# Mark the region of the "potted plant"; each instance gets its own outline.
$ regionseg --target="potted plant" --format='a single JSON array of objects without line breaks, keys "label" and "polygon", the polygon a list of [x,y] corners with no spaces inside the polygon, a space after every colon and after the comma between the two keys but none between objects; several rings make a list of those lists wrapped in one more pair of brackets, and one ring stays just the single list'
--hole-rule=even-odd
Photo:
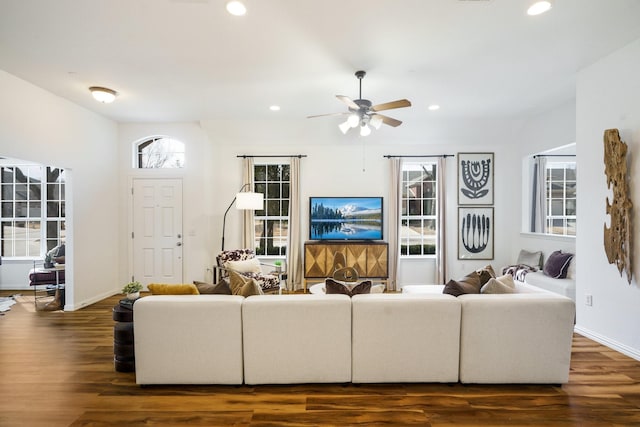
[{"label": "potted plant", "polygon": [[126,294],[126,298],[132,300],[139,298],[140,294],[140,292],[143,288],[141,284],[137,281],[132,281],[134,282],[127,283],[122,289],[122,294]]}]

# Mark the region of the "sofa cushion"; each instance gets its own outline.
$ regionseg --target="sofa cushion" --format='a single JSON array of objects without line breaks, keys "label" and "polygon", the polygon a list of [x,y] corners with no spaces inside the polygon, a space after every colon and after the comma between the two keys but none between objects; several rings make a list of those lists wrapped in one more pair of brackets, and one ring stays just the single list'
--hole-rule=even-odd
[{"label": "sofa cushion", "polygon": [[242,275],[233,270],[229,270],[230,288],[233,295],[240,295],[246,297],[253,295],[260,295],[264,293],[256,280]]},{"label": "sofa cushion", "polygon": [[495,278],[491,278],[486,284],[482,286],[481,291],[482,294],[496,294],[515,293],[515,284],[513,278],[509,273],[505,275]]},{"label": "sofa cushion", "polygon": [[555,278],[566,278],[569,265],[574,255],[570,253],[563,253],[559,250],[551,253],[544,266],[543,270],[544,274],[550,277]]},{"label": "sofa cushion", "polygon": [[344,284],[336,281],[332,279],[328,278],[325,283],[326,294],[342,294],[350,296],[350,297],[357,294],[367,294],[371,292],[372,282],[368,280],[356,284],[350,285]]},{"label": "sofa cushion", "polygon": [[517,264],[522,264],[527,265],[531,267],[542,268],[542,260],[543,260],[541,251],[531,252],[523,249],[520,252],[517,259]]},{"label": "sofa cushion", "polygon": [[193,282],[196,286],[200,294],[212,294],[231,295],[232,293],[230,288],[228,278],[223,278],[219,283],[215,284],[205,282],[195,281]]},{"label": "sofa cushion", "polygon": [[464,294],[476,294],[480,293],[481,283],[480,274],[476,271],[470,273],[461,279],[457,280],[449,280],[445,286],[443,290],[443,294],[449,294],[457,297]]},{"label": "sofa cushion", "polygon": [[225,262],[225,268],[242,273],[261,273],[260,261],[256,258],[251,259],[234,261],[229,261]]},{"label": "sofa cushion", "polygon": [[147,286],[149,290],[153,295],[198,295],[199,293],[197,287],[193,284],[150,284]]}]

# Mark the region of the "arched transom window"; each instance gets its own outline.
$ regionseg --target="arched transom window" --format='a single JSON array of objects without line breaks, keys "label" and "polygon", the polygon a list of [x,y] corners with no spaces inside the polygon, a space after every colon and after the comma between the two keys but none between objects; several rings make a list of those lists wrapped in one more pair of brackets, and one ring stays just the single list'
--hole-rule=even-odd
[{"label": "arched transom window", "polygon": [[183,168],[185,161],[185,144],[179,141],[168,137],[160,136],[146,139],[138,143],[136,151],[137,156],[136,167],[142,169],[173,168]]}]

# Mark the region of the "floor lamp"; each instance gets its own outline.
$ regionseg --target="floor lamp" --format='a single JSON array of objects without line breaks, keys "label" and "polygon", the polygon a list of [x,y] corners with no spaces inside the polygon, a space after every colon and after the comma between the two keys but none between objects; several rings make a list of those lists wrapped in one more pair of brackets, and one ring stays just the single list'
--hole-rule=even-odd
[{"label": "floor lamp", "polygon": [[222,241],[221,250],[224,250],[226,218],[228,212],[235,202],[237,210],[260,210],[264,209],[264,195],[261,193],[241,191],[252,184],[246,183],[241,188],[235,196],[225,212],[223,219]]}]

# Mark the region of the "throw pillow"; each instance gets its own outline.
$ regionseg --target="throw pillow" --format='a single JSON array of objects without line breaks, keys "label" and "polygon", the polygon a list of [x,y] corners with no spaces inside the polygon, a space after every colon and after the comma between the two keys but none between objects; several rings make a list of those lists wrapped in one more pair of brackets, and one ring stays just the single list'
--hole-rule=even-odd
[{"label": "throw pillow", "polygon": [[563,253],[559,250],[551,253],[545,264],[543,269],[543,273],[548,276],[554,278],[566,278],[568,269],[571,261],[574,255],[570,253]]},{"label": "throw pillow", "polygon": [[518,256],[516,264],[522,264],[527,265],[531,267],[542,268],[542,251],[530,252],[526,250],[521,250]]},{"label": "throw pillow", "polygon": [[476,294],[480,293],[481,283],[480,274],[476,271],[472,272],[457,281],[453,280],[449,280],[445,286],[443,290],[443,294],[449,294],[457,297],[464,294]]},{"label": "throw pillow", "polygon": [[352,286],[343,284],[336,281],[332,279],[326,279],[325,283],[326,289],[326,294],[343,294],[347,295],[351,297],[357,294],[367,294],[371,292],[372,281],[363,281],[359,283]]},{"label": "throw pillow", "polygon": [[216,294],[231,295],[231,290],[227,279],[223,278],[219,283],[215,284],[197,281],[193,282],[196,286],[200,294]]},{"label": "throw pillow", "polygon": [[488,265],[478,270],[475,271],[480,274],[480,278],[481,286],[487,283],[491,278],[495,278],[496,274],[491,265]]},{"label": "throw pillow", "polygon": [[260,261],[256,258],[251,258],[251,259],[236,261],[228,261],[224,264],[225,268],[242,273],[261,273]]},{"label": "throw pillow", "polygon": [[[505,276],[501,276],[498,278],[492,278],[481,288],[480,293],[485,294],[498,294],[515,293],[515,285],[511,276],[507,275]],[[509,285],[509,281],[509,277],[511,286]]]},{"label": "throw pillow", "polygon": [[516,287],[515,284],[513,276],[510,274],[504,274],[506,275],[496,277],[496,281],[497,280],[501,283],[515,290]]},{"label": "throw pillow", "polygon": [[259,295],[263,294],[262,290],[256,280],[242,275],[233,270],[229,271],[230,284],[230,288],[233,295],[240,295],[246,297],[253,295]]},{"label": "throw pillow", "polygon": [[197,287],[193,284],[150,284],[147,286],[150,292],[154,295],[198,295],[199,293]]}]

